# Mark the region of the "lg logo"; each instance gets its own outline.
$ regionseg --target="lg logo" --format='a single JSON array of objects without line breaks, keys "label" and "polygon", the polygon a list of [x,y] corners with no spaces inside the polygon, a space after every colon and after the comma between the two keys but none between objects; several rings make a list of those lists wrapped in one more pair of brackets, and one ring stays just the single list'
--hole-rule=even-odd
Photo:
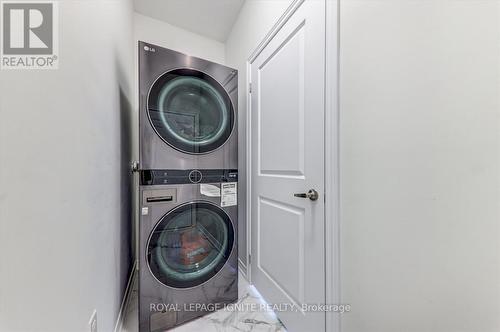
[{"label": "lg logo", "polygon": [[2,1],[2,68],[37,68],[55,68],[57,57],[57,3],[46,1],[42,2]]}]

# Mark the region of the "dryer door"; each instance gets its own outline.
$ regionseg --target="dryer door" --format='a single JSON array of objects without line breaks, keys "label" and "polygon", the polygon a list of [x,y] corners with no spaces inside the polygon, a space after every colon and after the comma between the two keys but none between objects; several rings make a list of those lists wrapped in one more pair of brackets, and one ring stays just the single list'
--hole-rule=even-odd
[{"label": "dryer door", "polygon": [[217,274],[228,260],[232,250],[234,241],[234,230],[230,219],[226,213],[216,205],[205,202],[194,202],[179,206],[162,217],[153,230],[147,246],[147,261],[151,272],[158,281],[167,286],[178,288],[188,288],[197,286],[207,281]]},{"label": "dryer door", "polygon": [[150,90],[148,98],[148,116],[153,127],[159,136],[172,147],[183,152],[194,154],[203,154],[215,150],[224,144],[231,135],[234,125],[234,110],[230,98],[222,86],[209,75],[193,69],[177,69],[164,74],[157,79]]}]

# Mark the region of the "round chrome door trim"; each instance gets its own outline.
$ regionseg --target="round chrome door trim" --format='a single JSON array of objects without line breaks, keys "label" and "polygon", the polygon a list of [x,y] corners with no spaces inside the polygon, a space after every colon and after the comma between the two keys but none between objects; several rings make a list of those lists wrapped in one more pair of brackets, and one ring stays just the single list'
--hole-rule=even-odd
[{"label": "round chrome door trim", "polygon": [[[148,237],[144,251],[144,255],[145,263],[151,276],[160,284],[166,287],[177,290],[188,290],[196,288],[201,286],[212,280],[214,278],[222,271],[223,271],[233,253],[234,249],[236,245],[237,236],[233,220],[230,217],[221,207],[209,201],[199,200],[192,201],[186,202],[176,206],[165,213],[155,224],[152,228]],[[155,230],[166,216],[179,208],[196,203],[205,203],[213,206],[217,208],[225,214],[230,222],[230,226],[232,227],[234,240],[229,253],[228,258],[217,272],[211,277],[207,280],[195,286],[182,288],[175,287],[167,285],[158,279],[152,271],[148,259],[148,250],[152,236]]]},{"label": "round chrome door trim", "polygon": [[[205,80],[197,77],[187,76],[180,76],[168,81],[168,83],[164,85],[158,95],[158,103],[162,105],[170,91],[174,89],[185,81],[192,79],[198,80],[200,85],[206,87],[212,94],[219,103],[219,106],[223,105],[225,107],[227,106],[222,95],[218,92],[214,86]],[[225,116],[223,108],[219,108],[218,110],[221,116],[222,120],[218,123],[216,131],[212,138],[206,138],[195,143],[201,145],[208,144],[219,139],[224,133],[228,120]],[[186,144],[191,144],[192,142],[188,139],[182,136],[172,128],[170,123],[168,121],[164,112],[160,112],[160,116],[165,126],[168,130],[168,132],[178,140]],[[222,88],[222,93],[226,94],[226,98],[230,99],[226,91]],[[234,112],[231,108],[228,112]],[[213,80],[218,84],[220,85],[217,81]],[[231,132],[228,137],[229,139]],[[234,114],[232,114],[233,118]]]},{"label": "round chrome door trim", "polygon": [[[233,101],[227,91],[221,83],[211,75],[207,73],[202,70],[191,67],[174,67],[164,72],[157,77],[150,85],[145,101],[145,111],[147,115],[150,125],[155,132],[159,138],[172,148],[180,152],[193,155],[204,155],[212,153],[222,148],[230,139],[233,136],[234,130],[237,125],[237,110],[234,106]],[[149,101],[151,92],[157,81],[170,72],[183,69],[196,71],[208,76],[212,79],[219,84],[228,97],[230,103],[234,114],[233,118],[231,131],[226,140],[219,146],[209,151],[205,152],[196,153],[180,149],[173,145],[163,138],[153,124],[153,122],[149,113]],[[234,77],[234,74],[230,76]],[[238,96],[235,97],[238,98]]]}]

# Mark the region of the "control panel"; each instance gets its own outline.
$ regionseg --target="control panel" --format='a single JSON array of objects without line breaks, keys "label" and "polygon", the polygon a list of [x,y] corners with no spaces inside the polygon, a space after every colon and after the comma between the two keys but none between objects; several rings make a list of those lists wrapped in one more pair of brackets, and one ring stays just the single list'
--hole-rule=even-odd
[{"label": "control panel", "polygon": [[152,185],[175,184],[185,184],[210,183],[233,182],[237,182],[238,178],[238,170],[210,169],[208,170],[192,169],[190,170],[141,170],[141,174],[140,179],[141,185]]}]

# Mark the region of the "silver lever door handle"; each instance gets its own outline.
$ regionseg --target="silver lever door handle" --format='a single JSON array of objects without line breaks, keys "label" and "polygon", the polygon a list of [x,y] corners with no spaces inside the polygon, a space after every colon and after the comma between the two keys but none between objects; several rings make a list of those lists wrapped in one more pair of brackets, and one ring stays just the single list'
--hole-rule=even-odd
[{"label": "silver lever door handle", "polygon": [[319,196],[318,192],[316,190],[312,189],[311,189],[306,193],[298,193],[294,194],[294,197],[304,198],[308,198],[313,201],[317,200]]}]

